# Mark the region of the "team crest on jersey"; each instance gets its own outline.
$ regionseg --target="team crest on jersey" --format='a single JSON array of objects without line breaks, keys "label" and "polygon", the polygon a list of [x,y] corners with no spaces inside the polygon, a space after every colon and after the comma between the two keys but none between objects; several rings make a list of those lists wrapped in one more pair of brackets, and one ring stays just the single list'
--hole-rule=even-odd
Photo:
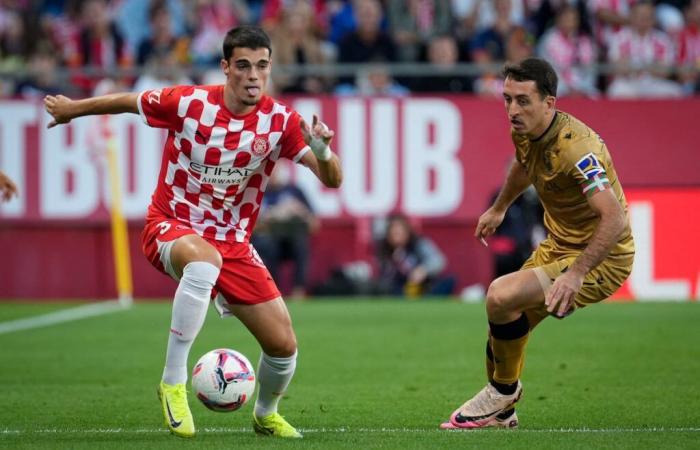
[{"label": "team crest on jersey", "polygon": [[597,158],[593,153],[588,153],[577,162],[576,166],[580,173],[588,180],[590,180],[597,176],[605,173],[604,169]]},{"label": "team crest on jersey", "polygon": [[267,153],[270,146],[267,139],[263,137],[256,137],[253,142],[252,149],[253,153],[258,156],[262,156]]}]

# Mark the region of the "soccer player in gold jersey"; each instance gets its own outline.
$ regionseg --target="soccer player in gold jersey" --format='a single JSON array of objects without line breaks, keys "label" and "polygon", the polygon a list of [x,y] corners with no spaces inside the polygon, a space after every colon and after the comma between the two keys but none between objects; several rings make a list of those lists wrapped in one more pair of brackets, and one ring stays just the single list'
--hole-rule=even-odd
[{"label": "soccer player in gold jersey", "polygon": [[517,428],[518,422],[514,406],[522,394],[521,374],[526,344],[533,328],[549,315],[562,319],[578,309],[605,300],[619,288],[631,272],[634,254],[634,245],[627,212],[627,204],[609,152],[604,142],[593,130],[571,115],[556,109],[557,76],[550,64],[542,59],[528,58],[517,64],[505,65],[503,95],[516,153],[503,187],[493,204],[479,219],[474,236],[484,242],[500,225],[509,206],[531,183],[535,186],[544,208],[544,221],[548,234],[519,271],[500,277],[492,282],[487,293],[486,305],[489,327],[486,364],[489,384],[456,410],[441,428],[462,429],[489,427]]}]

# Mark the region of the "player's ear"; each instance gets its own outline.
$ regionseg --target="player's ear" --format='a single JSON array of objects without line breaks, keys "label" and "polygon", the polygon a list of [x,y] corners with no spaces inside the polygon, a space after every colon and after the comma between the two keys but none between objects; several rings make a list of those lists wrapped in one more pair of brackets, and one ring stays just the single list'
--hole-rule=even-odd
[{"label": "player's ear", "polygon": [[230,66],[227,60],[225,59],[221,59],[220,64],[220,66],[226,76],[228,77],[230,68]]},{"label": "player's ear", "polygon": [[556,97],[550,95],[546,97],[545,101],[549,110],[554,110],[556,106]]}]

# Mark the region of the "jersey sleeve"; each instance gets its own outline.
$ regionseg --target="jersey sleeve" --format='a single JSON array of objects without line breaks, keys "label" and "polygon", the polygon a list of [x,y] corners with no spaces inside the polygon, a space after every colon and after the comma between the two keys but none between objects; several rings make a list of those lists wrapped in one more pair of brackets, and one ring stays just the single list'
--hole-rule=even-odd
[{"label": "jersey sleeve", "polygon": [[179,101],[184,92],[189,86],[177,86],[151,90],[147,90],[140,93],[137,102],[139,110],[139,114],[146,124],[152,127],[159,128],[172,129],[177,128],[182,119],[177,115],[178,111]]},{"label": "jersey sleeve", "polygon": [[604,144],[597,137],[584,139],[574,143],[566,151],[560,162],[560,170],[568,174],[580,186],[582,194],[588,197],[610,188],[610,184],[606,170],[606,153]]},{"label": "jersey sleeve", "polygon": [[281,147],[280,156],[291,160],[298,163],[304,155],[310,149],[304,140],[301,130],[301,116],[294,110],[289,118],[287,125],[283,133],[280,143]]}]

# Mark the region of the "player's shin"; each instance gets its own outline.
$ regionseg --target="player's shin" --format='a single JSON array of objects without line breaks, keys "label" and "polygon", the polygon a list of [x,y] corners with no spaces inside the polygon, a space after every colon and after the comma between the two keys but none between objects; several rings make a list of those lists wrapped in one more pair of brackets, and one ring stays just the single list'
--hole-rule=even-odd
[{"label": "player's shin", "polygon": [[486,346],[486,370],[487,378],[489,382],[493,381],[493,377],[495,370],[495,366],[493,352],[491,346],[491,338],[489,334]]},{"label": "player's shin", "polygon": [[511,390],[515,391],[517,382],[520,377],[521,370],[524,357],[524,353],[529,335],[529,328],[528,319],[524,313],[519,318],[514,321],[504,324],[496,324],[489,322],[490,328],[490,332],[492,337],[490,341],[493,353],[494,371],[492,384],[503,394],[512,394]]},{"label": "player's shin", "polygon": [[163,374],[163,380],[166,384],[173,385],[187,382],[187,360],[190,349],[204,322],[211,294],[212,289],[219,274],[219,268],[207,262],[191,262],[184,267],[183,274],[175,294],[173,305],[170,333],[168,343],[165,368]]},{"label": "player's shin", "polygon": [[261,418],[277,412],[278,403],[285,392],[294,374],[296,366],[297,352],[288,357],[272,357],[262,352],[257,373],[259,385],[259,389],[254,412],[255,416]]}]

